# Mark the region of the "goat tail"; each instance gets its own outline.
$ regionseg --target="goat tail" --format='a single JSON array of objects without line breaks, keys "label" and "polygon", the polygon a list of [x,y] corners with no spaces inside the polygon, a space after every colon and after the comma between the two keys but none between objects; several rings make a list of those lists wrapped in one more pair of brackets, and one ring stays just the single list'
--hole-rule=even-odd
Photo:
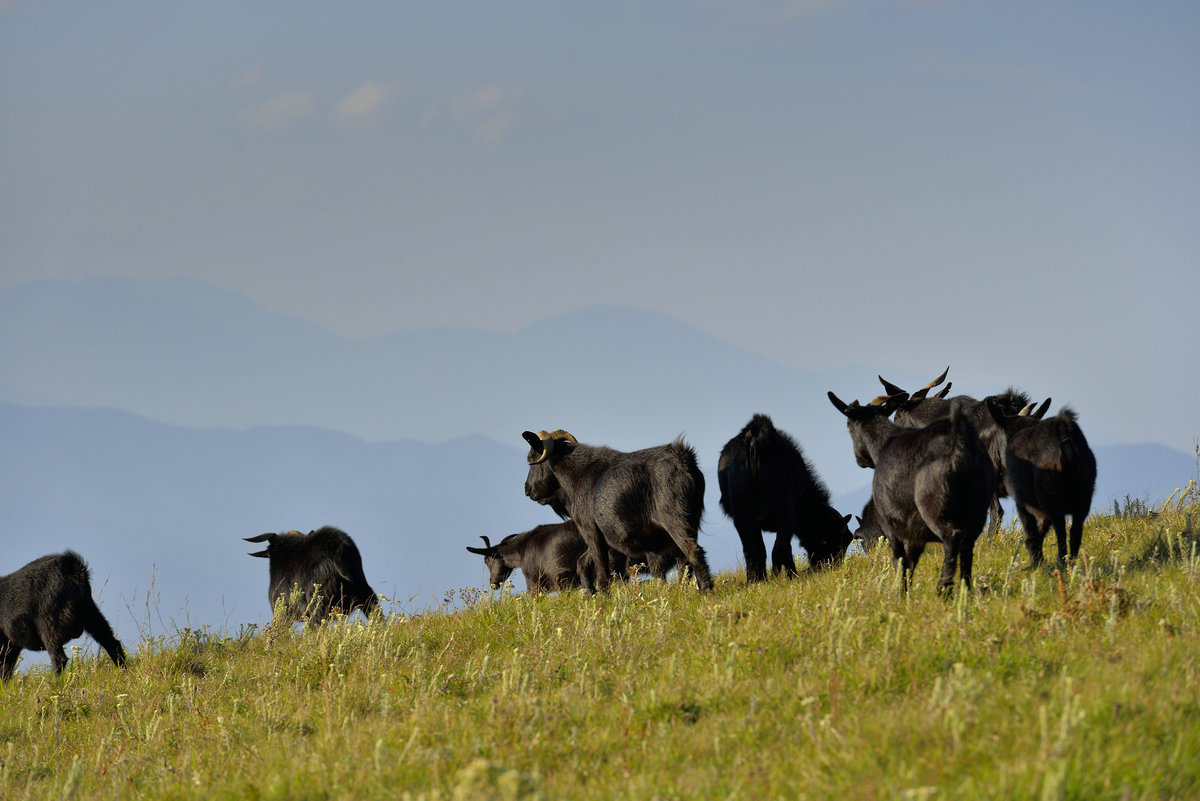
[{"label": "goat tail", "polygon": [[65,550],[61,556],[60,566],[65,577],[77,586],[81,585],[90,588],[91,575],[89,567],[81,555],[72,550]]},{"label": "goat tail", "polygon": [[761,457],[758,437],[749,437],[746,443],[746,465],[748,469],[749,478],[753,481],[758,479],[760,471]]},{"label": "goat tail", "polygon": [[951,404],[950,413],[951,430],[953,436],[953,440],[956,446],[969,440],[971,435],[975,433],[973,428],[962,411],[961,403],[955,402]]},{"label": "goat tail", "polygon": [[1074,409],[1068,406],[1064,406],[1055,418],[1056,426],[1056,432],[1061,440],[1066,440],[1077,435],[1081,430],[1077,422],[1078,416]]},{"label": "goat tail", "polygon": [[977,431],[963,411],[960,403],[953,402],[950,409],[950,451],[952,459],[956,461],[970,459],[969,454],[981,445]]}]

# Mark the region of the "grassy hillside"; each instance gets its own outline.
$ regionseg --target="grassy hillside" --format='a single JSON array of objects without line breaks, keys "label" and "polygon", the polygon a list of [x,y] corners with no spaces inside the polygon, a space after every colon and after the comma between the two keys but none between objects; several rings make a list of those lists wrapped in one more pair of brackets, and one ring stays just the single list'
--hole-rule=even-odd
[{"label": "grassy hillside", "polygon": [[1027,572],[1018,532],[1010,530],[977,545],[975,590],[944,601],[933,592],[941,550],[928,549],[911,593],[902,598],[885,549],[852,558],[835,571],[748,588],[739,574],[720,575],[714,595],[700,598],[692,584],[645,582],[615,587],[607,596],[517,597],[459,589],[462,611],[344,623],[308,631],[249,631],[233,638],[191,631],[140,645],[126,672],[92,656],[76,657],[62,679],[41,668],[20,675],[0,691],[0,798],[502,799],[513,798],[938,798],[1195,798],[1200,792],[1200,501],[1194,486],[1154,515],[1092,518],[1085,530],[1085,558],[1064,573]]}]

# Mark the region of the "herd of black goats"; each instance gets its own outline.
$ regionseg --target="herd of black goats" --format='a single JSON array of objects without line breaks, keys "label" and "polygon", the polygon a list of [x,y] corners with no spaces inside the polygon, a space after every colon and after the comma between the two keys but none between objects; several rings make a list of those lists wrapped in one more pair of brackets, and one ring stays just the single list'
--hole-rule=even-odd
[{"label": "herd of black goats", "polygon": [[[1096,479],[1096,461],[1069,407],[1046,419],[1049,399],[1036,408],[1024,393],[1011,389],[979,400],[966,396],[947,397],[950,385],[932,396],[948,371],[911,394],[879,377],[888,393],[865,404],[844,402],[829,391],[829,400],[846,418],[856,460],[861,467],[874,469],[872,492],[853,535],[846,516],[831,507],[828,490],[807,463],[795,440],[758,414],[722,448],[718,466],[721,509],[732,519],[742,543],[748,582],[766,579],[764,531],[775,532],[771,571],[796,574],[791,541],[796,537],[814,570],[839,563],[854,538],[867,547],[885,539],[899,568],[904,590],[927,543],[940,541],[944,553],[938,591],[950,591],[957,575],[970,588],[974,544],[990,514],[992,531],[1000,527],[1000,497],[1013,497],[1032,567],[1042,563],[1043,540],[1052,524],[1056,533],[1059,561],[1077,557]],[[660,579],[673,568],[691,571],[702,593],[713,590],[713,578],[698,539],[705,483],[693,449],[681,441],[631,452],[582,444],[564,430],[522,433],[530,447],[525,495],[555,511],[562,520],[466,550],[484,557],[493,587],[498,587],[518,568],[532,593],[581,587],[590,592],[604,591],[613,579],[643,568]],[[63,645],[87,631],[119,667],[126,662],[125,651],[93,600],[88,567],[77,553],[70,551],[42,557],[0,579],[0,680],[11,678],[22,649],[46,650],[57,673],[68,663]],[[309,532],[267,533],[246,539],[267,547],[250,555],[269,559],[269,599],[277,614],[293,620],[323,621],[333,610],[374,612],[379,600],[366,580],[359,551],[348,535],[332,526]]]}]

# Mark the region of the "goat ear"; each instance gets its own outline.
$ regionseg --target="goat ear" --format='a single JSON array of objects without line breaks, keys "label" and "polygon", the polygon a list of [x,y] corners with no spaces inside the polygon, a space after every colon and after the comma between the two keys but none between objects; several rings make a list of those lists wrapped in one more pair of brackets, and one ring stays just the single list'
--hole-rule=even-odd
[{"label": "goat ear", "polygon": [[1051,398],[1047,397],[1043,402],[1032,414],[1033,417],[1040,419],[1044,417],[1051,403]]},{"label": "goat ear", "polygon": [[862,526],[863,522],[862,518],[856,515],[854,517],[860,527]]},{"label": "goat ear", "polygon": [[944,399],[949,393],[952,386],[952,382],[945,384],[947,385],[934,395],[931,397],[939,399]]},{"label": "goat ear", "polygon": [[889,395],[884,401],[882,405],[888,414],[896,410],[902,404],[910,398],[907,392],[902,392]]},{"label": "goat ear", "polygon": [[904,391],[900,388],[884,379],[882,376],[876,376],[889,395],[897,394]]},{"label": "goat ear", "polygon": [[853,516],[855,515],[849,514],[848,514],[842,517],[843,524],[844,523],[848,525]]}]

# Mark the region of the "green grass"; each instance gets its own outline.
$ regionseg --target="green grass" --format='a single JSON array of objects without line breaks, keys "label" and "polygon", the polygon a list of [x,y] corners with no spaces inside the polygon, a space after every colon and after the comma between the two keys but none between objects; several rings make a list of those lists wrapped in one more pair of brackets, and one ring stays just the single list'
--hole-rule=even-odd
[{"label": "green grass", "polygon": [[1200,797],[1200,542],[1200,504],[1193,490],[1149,517],[1091,517],[1084,531],[1085,558],[1058,577],[1051,568],[1027,573],[1019,533],[1010,529],[977,544],[975,592],[941,600],[935,592],[940,550],[930,547],[906,598],[882,547],[831,571],[747,588],[739,574],[721,574],[714,594],[701,598],[693,583],[651,581],[617,586],[606,596],[525,597],[460,590],[461,610],[329,625],[304,633],[280,630],[225,637],[190,630],[140,646],[125,672],[96,657],[74,657],[62,678],[38,667],[0,689],[0,798],[495,799],[522,798],[829,798],[1180,799]]}]

